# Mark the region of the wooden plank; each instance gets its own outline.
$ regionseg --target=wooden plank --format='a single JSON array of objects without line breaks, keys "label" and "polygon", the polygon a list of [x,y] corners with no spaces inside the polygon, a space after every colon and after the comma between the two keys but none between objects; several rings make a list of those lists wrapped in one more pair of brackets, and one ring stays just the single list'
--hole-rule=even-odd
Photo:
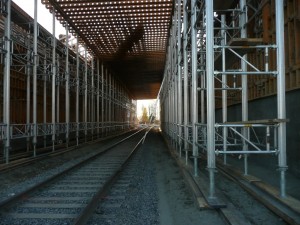
[{"label": "wooden plank", "polygon": [[259,45],[263,43],[263,39],[261,38],[234,38],[232,39],[228,42],[228,46],[241,46],[247,48]]},{"label": "wooden plank", "polygon": [[236,125],[240,124],[245,125],[250,124],[248,125],[255,124],[260,124],[271,125],[275,125],[279,123],[285,122],[289,122],[289,119],[265,119],[261,120],[257,120],[241,121],[237,121],[229,122],[219,123],[220,125],[225,124],[223,125],[230,124],[236,124]]},{"label": "wooden plank", "polygon": [[241,225],[241,224],[245,225],[249,225],[251,224],[245,216],[239,211],[233,210],[234,206],[228,205],[228,207],[226,208],[222,208],[221,211],[222,212],[224,216],[226,221],[231,225]]},{"label": "wooden plank", "polygon": [[271,195],[281,202],[288,206],[296,212],[300,214],[300,201],[290,196],[286,196],[285,198],[281,198],[280,195],[280,193],[278,189],[265,183],[261,181],[259,182],[254,182],[255,185]]},{"label": "wooden plank", "polygon": [[298,221],[300,221],[300,201],[288,195],[286,198],[280,198],[278,189],[265,183],[260,179],[253,176],[247,176],[243,175],[242,171],[229,165],[223,166],[220,163],[218,166],[219,169],[224,171],[229,174],[230,174],[239,182],[242,187],[250,193],[257,199],[281,217],[286,221],[290,222],[292,224],[298,224]]},{"label": "wooden plank", "polygon": [[199,208],[201,209],[210,208],[206,201],[205,200],[199,189],[195,183],[193,179],[187,171],[179,164],[181,169],[182,169],[183,176],[185,180],[188,185],[188,186],[192,192],[193,195],[196,201]]}]

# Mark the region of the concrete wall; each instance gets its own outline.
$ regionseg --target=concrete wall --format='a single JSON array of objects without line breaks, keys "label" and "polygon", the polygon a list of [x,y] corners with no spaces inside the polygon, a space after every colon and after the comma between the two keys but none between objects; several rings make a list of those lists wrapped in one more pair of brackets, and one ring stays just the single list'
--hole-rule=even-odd
[{"label": "concrete wall", "polygon": [[[287,118],[290,120],[287,124],[287,162],[289,167],[288,171],[296,176],[300,177],[300,90],[294,90],[286,93],[286,106]],[[277,117],[277,103],[276,96],[270,96],[272,97],[261,98],[263,99],[254,100],[249,102],[249,120],[266,119],[272,119]],[[255,161],[255,162],[267,167],[272,167],[277,166],[277,156],[251,156],[251,161]],[[228,108],[228,121],[241,121],[241,105],[235,105]],[[217,109],[216,114],[216,121],[219,122],[221,121],[222,111]]]}]

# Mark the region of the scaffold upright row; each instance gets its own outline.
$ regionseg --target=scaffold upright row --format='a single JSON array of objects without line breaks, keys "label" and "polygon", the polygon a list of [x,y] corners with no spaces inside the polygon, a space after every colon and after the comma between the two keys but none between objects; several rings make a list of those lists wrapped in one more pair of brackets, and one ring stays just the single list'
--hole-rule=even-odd
[{"label": "scaffold upright row", "polygon": [[114,76],[111,69],[88,49],[78,35],[70,31],[69,24],[65,21],[66,34],[60,35],[60,40],[57,40],[55,30],[56,10],[49,10],[53,13],[52,34],[39,25],[37,19],[38,11],[37,0],[34,0],[34,19],[19,14],[21,21],[16,22],[11,19],[12,11],[16,10],[12,1],[7,1],[1,1],[1,24],[0,33],[2,42],[1,49],[1,67],[3,71],[0,75],[1,84],[3,88],[1,101],[2,109],[0,113],[2,120],[0,124],[0,140],[3,144],[3,152],[5,163],[10,163],[10,154],[22,147],[24,142],[28,152],[32,152],[34,157],[39,154],[40,149],[49,148],[55,151],[57,147],[63,145],[67,147],[100,138],[130,129],[135,116],[136,101],[132,100],[130,94],[121,81]]},{"label": "scaffold upright row", "polygon": [[[264,42],[261,37],[254,32],[247,29],[253,22],[253,16],[251,12],[256,4],[251,1],[241,0],[232,9],[220,1],[198,0],[178,0],[175,5],[170,33],[164,77],[164,81],[160,92],[162,127],[163,131],[171,141],[173,147],[177,149],[179,157],[183,157],[182,151],[185,151],[185,161],[193,164],[194,176],[199,176],[199,157],[205,158],[209,179],[209,199],[216,199],[215,186],[215,173],[217,169],[217,163],[227,164],[228,157],[242,157],[244,161],[244,175],[248,175],[249,169],[248,156],[253,155],[258,156],[262,154],[278,157],[280,195],[285,198],[285,172],[287,168],[286,155],[286,131],[285,98],[285,78],[284,45],[283,2],[279,0],[275,0],[275,17],[276,37],[274,41]],[[277,111],[272,118],[258,118],[249,114],[248,104],[249,100],[249,87],[248,82],[253,76],[260,77],[271,77],[277,79]],[[227,111],[232,104],[238,104],[240,115],[232,117]],[[276,63],[271,63],[271,55],[276,58]],[[263,61],[254,60],[254,56],[259,56]]]}]

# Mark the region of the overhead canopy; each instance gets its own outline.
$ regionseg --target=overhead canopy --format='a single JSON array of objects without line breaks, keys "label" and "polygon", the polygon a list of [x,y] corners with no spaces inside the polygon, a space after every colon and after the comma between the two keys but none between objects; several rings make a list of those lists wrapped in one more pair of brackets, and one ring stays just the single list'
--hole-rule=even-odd
[{"label": "overhead canopy", "polygon": [[97,1],[93,0],[41,0],[49,10],[55,9],[58,20],[63,24],[68,23],[69,29],[73,34],[78,35],[81,43],[85,45],[93,54],[107,65],[111,67],[112,71],[126,84],[134,99],[145,99],[156,98],[162,79],[165,61],[165,53],[171,16],[173,5],[172,0],[101,0]]}]

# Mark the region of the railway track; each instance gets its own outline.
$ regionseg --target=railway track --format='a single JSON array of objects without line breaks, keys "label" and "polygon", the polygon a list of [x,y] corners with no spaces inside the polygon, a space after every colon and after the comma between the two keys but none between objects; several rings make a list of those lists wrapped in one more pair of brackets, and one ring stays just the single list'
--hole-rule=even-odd
[{"label": "railway track", "polygon": [[[0,224],[127,224],[165,224],[158,222],[158,218],[169,212],[159,209],[156,201],[158,199],[155,180],[156,173],[153,166],[158,163],[158,170],[167,170],[169,157],[161,159],[164,146],[160,145],[154,147],[153,143],[159,143],[153,132],[148,136],[146,145],[128,161],[132,152],[144,139],[147,129],[114,147],[110,146],[111,150],[93,158],[82,164],[75,166],[62,174],[51,179],[36,187],[15,196],[8,201],[0,203]],[[224,206],[210,207],[199,197],[197,202],[202,203],[202,210],[196,212],[196,217],[206,215],[206,221],[219,221],[213,224],[265,224],[270,225],[289,224],[266,209],[261,207],[258,202],[243,197],[239,200],[241,193],[235,196],[240,191],[237,184],[234,188],[233,182],[217,179],[221,182],[220,187],[221,192],[225,193]],[[160,193],[171,190],[175,187],[180,186],[177,172],[168,170],[162,180],[166,189],[161,189]],[[193,200],[172,193],[172,198],[182,198],[181,202],[173,203],[172,208],[181,207],[180,212]],[[256,212],[270,214],[270,220],[266,223],[265,217],[261,217],[252,213],[251,208],[256,208]],[[177,167],[174,162],[169,161],[169,166]],[[250,212],[246,212],[247,205],[251,205]],[[237,201],[242,201],[242,206],[236,205]],[[190,181],[194,178],[187,171]],[[200,180],[202,184],[206,185],[208,181]],[[221,176],[221,169],[219,168],[218,176]],[[117,153],[121,147],[121,154]],[[183,191],[178,188],[179,193]],[[177,210],[178,215],[175,220],[180,216]],[[141,155],[143,151],[143,161]],[[202,178],[206,176],[201,174]],[[176,224],[185,224],[181,222]],[[148,176],[152,176],[150,180]]]},{"label": "railway track", "polygon": [[40,224],[44,223],[53,224],[83,224],[86,222],[96,206],[99,200],[116,179],[118,174],[123,170],[138,147],[142,142],[147,134],[147,130],[143,129],[122,140],[110,147],[105,151],[90,158],[66,170],[43,182],[38,184],[27,190],[1,203],[0,208],[0,224]]},{"label": "railway track", "polygon": [[55,147],[55,151],[52,150],[52,146],[37,149],[36,156],[34,157],[32,151],[24,152],[25,150],[24,151],[19,153],[15,153],[11,154],[10,159],[10,163],[5,165],[4,161],[5,161],[1,154],[0,159],[0,173],[11,169],[21,167],[25,165],[51,157],[60,155],[71,151],[87,144],[95,143],[112,139],[120,136],[121,137],[133,132],[135,130],[130,130],[119,134],[106,137],[87,142],[80,141],[78,147],[75,142],[74,140],[71,145],[67,148],[66,148],[65,144],[56,145]]}]

